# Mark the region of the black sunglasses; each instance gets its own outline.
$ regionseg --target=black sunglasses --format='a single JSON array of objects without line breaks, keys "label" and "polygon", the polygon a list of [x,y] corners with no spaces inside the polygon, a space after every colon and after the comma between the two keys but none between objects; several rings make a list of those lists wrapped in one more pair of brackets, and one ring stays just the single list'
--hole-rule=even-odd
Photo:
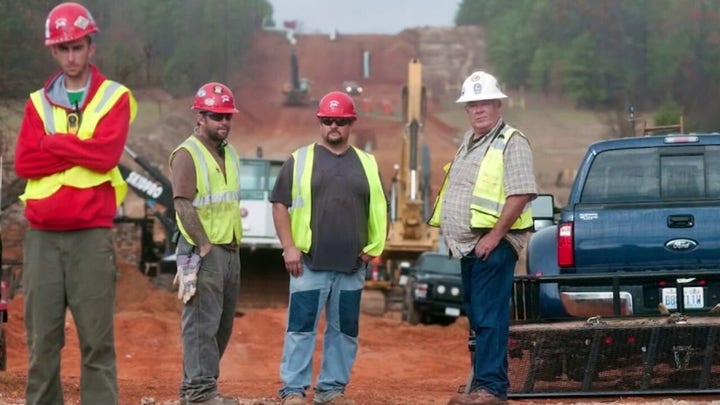
[{"label": "black sunglasses", "polygon": [[351,121],[350,119],[344,118],[322,118],[321,120],[322,124],[326,126],[331,126],[334,122],[338,127],[342,127],[348,125]]},{"label": "black sunglasses", "polygon": [[214,121],[219,122],[223,120],[231,121],[232,119],[233,114],[229,113],[221,113],[207,112],[203,112],[203,115],[208,118],[209,118]]}]

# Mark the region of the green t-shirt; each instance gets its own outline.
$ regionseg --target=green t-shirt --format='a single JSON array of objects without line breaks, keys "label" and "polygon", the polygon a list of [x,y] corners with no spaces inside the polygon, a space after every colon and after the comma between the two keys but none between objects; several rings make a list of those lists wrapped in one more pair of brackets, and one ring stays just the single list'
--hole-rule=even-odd
[{"label": "green t-shirt", "polygon": [[82,100],[84,93],[84,89],[80,89],[82,90],[67,90],[68,99],[71,105],[77,109],[81,108],[80,107],[80,103]]}]

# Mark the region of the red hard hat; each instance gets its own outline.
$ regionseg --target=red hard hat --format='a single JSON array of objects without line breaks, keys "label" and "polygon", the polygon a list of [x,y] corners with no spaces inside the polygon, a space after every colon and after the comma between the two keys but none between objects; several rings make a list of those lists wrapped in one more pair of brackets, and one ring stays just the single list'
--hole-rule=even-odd
[{"label": "red hard hat", "polygon": [[193,104],[191,108],[195,110],[207,111],[217,113],[239,113],[235,106],[234,97],[230,89],[226,86],[217,82],[211,82],[201,86],[199,90],[196,93]]},{"label": "red hard hat", "polygon": [[75,41],[88,35],[99,31],[99,30],[90,12],[83,6],[77,3],[71,2],[66,2],[58,5],[51,10],[47,17],[45,31],[45,46],[51,46],[67,42]]},{"label": "red hard hat", "polygon": [[318,104],[317,117],[349,118],[356,119],[357,117],[353,100],[350,96],[343,92],[338,91],[334,91],[325,95]]}]

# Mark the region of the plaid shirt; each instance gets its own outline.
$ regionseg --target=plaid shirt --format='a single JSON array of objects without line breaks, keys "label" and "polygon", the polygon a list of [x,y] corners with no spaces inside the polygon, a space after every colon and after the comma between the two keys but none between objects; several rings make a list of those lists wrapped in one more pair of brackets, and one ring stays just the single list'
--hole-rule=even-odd
[{"label": "plaid shirt", "polygon": [[[466,132],[461,145],[454,158],[448,177],[442,204],[441,218],[440,220],[442,233],[453,256],[460,257],[469,253],[476,245],[483,233],[478,230],[472,230],[470,226],[471,213],[470,206],[471,198],[481,163],[490,145],[490,141],[505,124],[501,118],[494,128],[487,134],[474,142],[472,129]],[[533,169],[532,151],[526,138],[522,136],[512,136],[507,144],[504,153],[504,187],[506,196],[522,194],[538,194]],[[527,240],[526,233],[516,233],[510,232],[505,236],[519,255]]]}]

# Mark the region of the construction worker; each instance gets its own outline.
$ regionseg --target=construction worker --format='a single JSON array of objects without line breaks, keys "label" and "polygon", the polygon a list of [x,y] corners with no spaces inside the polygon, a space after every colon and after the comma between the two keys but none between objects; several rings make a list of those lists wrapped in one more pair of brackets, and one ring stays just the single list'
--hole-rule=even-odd
[{"label": "construction worker", "polygon": [[388,208],[377,164],[373,156],[349,144],[350,131],[357,118],[353,101],[347,94],[333,90],[320,100],[317,111],[321,135],[320,141],[296,150],[284,164],[277,178],[271,198],[275,227],[283,248],[284,264],[290,276],[288,318],[280,370],[282,386],[279,392],[283,405],[306,405],[306,390],[311,385],[313,353],[316,341],[316,329],[320,313],[324,308],[326,317],[321,368],[314,391],[314,404],[350,405],[356,403],[344,396],[358,348],[358,329],[361,295],[368,263],[382,252],[386,237]]},{"label": "construction worker", "polygon": [[451,254],[461,260],[464,305],[475,342],[473,377],[468,394],[460,394],[451,398],[448,405],[489,404],[506,404],[509,383],[508,378],[507,349],[509,334],[509,304],[515,265],[526,240],[526,232],[533,227],[529,204],[537,194],[531,149],[528,140],[521,132],[505,123],[501,115],[502,99],[507,97],[501,90],[495,77],[479,70],[465,79],[457,103],[463,103],[471,128],[466,133],[452,163],[447,168],[446,177],[436,201],[429,225],[440,226]]},{"label": "construction worker", "polygon": [[118,404],[118,395],[114,330],[114,305],[118,270],[115,256],[112,230],[115,214],[128,189],[117,167],[136,111],[136,103],[131,93],[125,86],[105,78],[90,61],[95,52],[92,34],[98,32],[98,26],[89,11],[78,3],[65,2],[50,10],[45,27],[45,43],[60,69],[50,77],[43,88],[30,95],[18,136],[15,154],[15,169],[19,177],[29,180],[21,197],[29,226],[24,243],[23,288],[25,300],[24,315],[29,356],[29,365],[26,388],[26,405],[63,404],[63,391],[60,376],[60,360],[64,337],[66,309],[70,309],[78,332],[81,357],[80,395],[82,404]]},{"label": "construction worker", "polygon": [[239,160],[237,152],[227,141],[233,116],[237,112],[232,91],[223,84],[212,82],[199,87],[191,108],[196,111],[196,125],[193,133],[172,152],[170,159],[174,205],[180,235],[176,249],[178,270],[176,281],[179,285],[178,296],[184,303],[182,315],[183,378],[179,392],[182,404],[229,405],[239,403],[234,399],[219,395],[217,385],[220,361],[231,337],[239,291],[240,273],[239,245],[242,233],[239,205]]}]

